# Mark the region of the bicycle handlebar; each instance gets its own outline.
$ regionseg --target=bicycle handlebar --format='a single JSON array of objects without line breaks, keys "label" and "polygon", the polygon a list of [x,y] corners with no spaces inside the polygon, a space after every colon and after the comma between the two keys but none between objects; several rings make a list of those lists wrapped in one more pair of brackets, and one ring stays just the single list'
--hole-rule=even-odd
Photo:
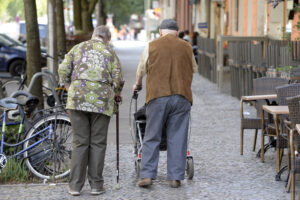
[{"label": "bicycle handlebar", "polygon": [[10,97],[2,99],[2,101],[6,104],[20,104],[20,102],[15,98]]},{"label": "bicycle handlebar", "polygon": [[[12,97],[4,98],[3,100],[4,102],[9,104],[10,103],[14,103],[22,106],[26,106],[33,109],[39,104],[39,100],[38,97],[36,97],[30,94],[29,92],[25,91],[16,91],[10,96]],[[23,96],[27,98],[25,100],[21,100],[17,99],[19,96]],[[30,112],[29,110],[28,112]]]}]

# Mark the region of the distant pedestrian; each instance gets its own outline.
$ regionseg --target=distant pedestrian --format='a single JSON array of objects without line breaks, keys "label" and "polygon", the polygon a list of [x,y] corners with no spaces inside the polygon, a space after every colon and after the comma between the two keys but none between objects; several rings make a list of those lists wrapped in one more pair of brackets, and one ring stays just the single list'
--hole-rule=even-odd
[{"label": "distant pedestrian", "polygon": [[195,59],[198,64],[198,40],[199,34],[198,32],[194,32],[192,40],[192,46]]},{"label": "distant pedestrian", "polygon": [[20,23],[20,17],[17,15],[15,18],[16,23]]},{"label": "distant pedestrian", "polygon": [[151,42],[146,46],[137,69],[136,80],[133,90],[138,90],[142,88],[142,77],[147,74],[146,87],[146,130],[143,142],[140,178],[137,186],[146,187],[152,185],[152,180],[157,178],[157,169],[159,157],[159,147],[161,140],[163,127],[165,128],[167,139],[167,171],[169,183],[171,187],[176,188],[180,186],[181,182],[184,178],[186,162],[187,140],[189,120],[191,105],[193,100],[192,97],[191,85],[193,77],[193,73],[197,71],[197,65],[194,58],[192,48],[189,44],[178,37],[178,27],[177,22],[171,19],[167,19],[162,21],[159,27],[160,38]]},{"label": "distant pedestrian", "polygon": [[178,36],[179,38],[183,39],[184,35],[184,32],[182,31],[180,32],[179,32]]},{"label": "distant pedestrian", "polygon": [[192,42],[192,46],[197,46],[197,42],[199,35],[199,33],[198,32],[194,32],[193,35]]},{"label": "distant pedestrian", "polygon": [[109,122],[114,110],[114,98],[121,98],[121,92],[123,85],[123,81],[120,63],[118,58],[113,50],[108,45],[111,38],[111,34],[109,30],[106,26],[100,26],[95,29],[91,39],[74,46],[68,54],[66,54],[65,59],[59,67],[60,82],[68,87],[68,98],[66,107],[69,111],[73,130],[73,137],[71,165],[71,171],[69,183],[69,193],[74,196],[79,196],[81,190],[84,185],[87,171],[88,180],[91,187],[91,195],[98,195],[104,192],[102,175],[107,141],[107,134]]},{"label": "distant pedestrian", "polygon": [[191,39],[189,34],[189,30],[185,30],[184,32],[184,36],[183,39],[189,42],[190,43],[191,43]]}]

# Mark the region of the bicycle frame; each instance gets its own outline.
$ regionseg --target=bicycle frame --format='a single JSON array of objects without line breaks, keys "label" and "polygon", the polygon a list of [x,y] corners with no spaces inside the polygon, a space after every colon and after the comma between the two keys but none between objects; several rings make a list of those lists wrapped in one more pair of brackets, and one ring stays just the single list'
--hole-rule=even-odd
[{"label": "bicycle frame", "polygon": [[[42,138],[38,141],[26,148],[14,154],[7,158],[9,159],[13,157],[15,157],[22,154],[27,151],[33,148],[47,139],[50,139],[53,133],[53,125],[51,124],[45,128],[39,131],[30,137],[15,144],[11,144],[4,142],[6,125],[6,111],[4,111],[3,116],[2,128],[1,145],[0,154],[3,154],[4,148],[4,146],[15,147],[19,146],[30,140],[35,137],[49,130],[49,132],[46,136]],[[19,132],[22,131],[23,124],[21,123],[19,128]]]}]

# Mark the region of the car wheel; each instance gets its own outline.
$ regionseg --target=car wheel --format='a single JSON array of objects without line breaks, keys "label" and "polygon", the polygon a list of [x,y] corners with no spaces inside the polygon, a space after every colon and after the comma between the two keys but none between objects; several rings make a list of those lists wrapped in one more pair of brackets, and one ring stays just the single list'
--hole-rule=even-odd
[{"label": "car wheel", "polygon": [[26,61],[20,60],[16,60],[12,62],[9,67],[9,71],[12,76],[20,76],[25,73],[25,64],[24,62]]}]

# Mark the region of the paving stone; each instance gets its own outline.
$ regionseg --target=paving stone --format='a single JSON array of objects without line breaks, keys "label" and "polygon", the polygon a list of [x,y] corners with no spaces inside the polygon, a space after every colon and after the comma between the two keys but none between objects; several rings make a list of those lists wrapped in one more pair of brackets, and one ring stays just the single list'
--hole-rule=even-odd
[{"label": "paving stone", "polygon": [[[120,189],[116,189],[116,172],[115,145],[108,145],[104,173],[105,186],[106,192],[99,196],[92,196],[89,194],[90,190],[88,183],[84,187],[81,196],[75,198],[67,194],[68,184],[58,184],[54,186],[49,186],[49,184],[19,185],[0,186],[0,200],[13,199],[26,199],[31,200],[40,199],[44,200],[71,199],[84,199],[131,200],[149,200],[153,199],[182,200],[188,199],[197,200],[283,200],[290,199],[290,194],[285,192],[285,181],[275,181],[275,173],[276,153],[271,150],[266,153],[265,163],[261,163],[259,158],[256,157],[256,152],[252,152],[253,131],[246,131],[244,138],[244,155],[240,156],[239,152],[240,144],[240,121],[239,100],[226,94],[220,93],[216,85],[196,74],[193,81],[194,103],[192,109],[190,149],[194,159],[194,163],[195,175],[193,180],[184,180],[181,187],[177,189],[170,188],[168,184],[166,172],[166,152],[160,152],[160,157],[158,175],[158,179],[153,182],[153,186],[148,189],[136,187],[137,181],[134,166],[133,145],[125,144],[120,146]],[[260,146],[260,137],[258,137],[257,146],[257,151]],[[252,107],[247,107],[248,112],[253,112]]]}]

